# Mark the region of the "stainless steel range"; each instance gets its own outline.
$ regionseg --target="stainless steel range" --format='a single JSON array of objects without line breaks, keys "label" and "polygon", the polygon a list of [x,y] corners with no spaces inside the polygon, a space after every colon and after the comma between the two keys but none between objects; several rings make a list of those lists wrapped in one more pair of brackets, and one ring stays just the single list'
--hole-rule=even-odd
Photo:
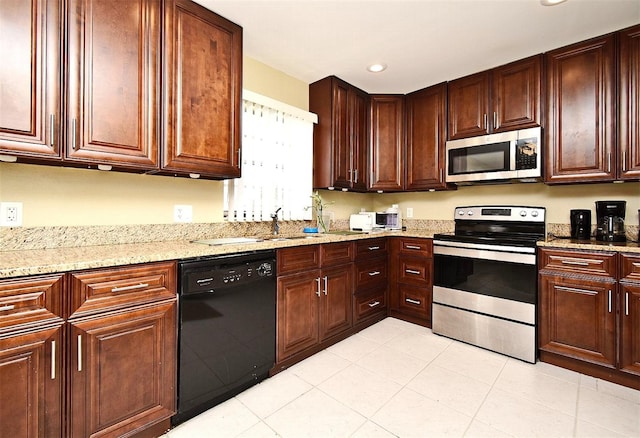
[{"label": "stainless steel range", "polygon": [[474,206],[455,208],[455,233],[434,235],[434,277],[432,319],[433,332],[488,349],[532,363],[536,362],[536,307],[537,287],[536,242],[545,237],[545,209],[541,207],[499,206]]}]

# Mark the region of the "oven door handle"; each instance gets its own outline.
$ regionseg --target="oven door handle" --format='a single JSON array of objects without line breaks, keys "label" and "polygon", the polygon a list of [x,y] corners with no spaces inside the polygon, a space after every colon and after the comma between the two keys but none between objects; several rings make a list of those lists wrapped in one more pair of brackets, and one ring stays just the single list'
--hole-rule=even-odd
[{"label": "oven door handle", "polygon": [[535,254],[519,253],[496,251],[485,249],[466,248],[449,246],[434,245],[433,250],[434,255],[445,255],[463,257],[477,259],[515,263],[519,264],[536,265],[536,258]]}]

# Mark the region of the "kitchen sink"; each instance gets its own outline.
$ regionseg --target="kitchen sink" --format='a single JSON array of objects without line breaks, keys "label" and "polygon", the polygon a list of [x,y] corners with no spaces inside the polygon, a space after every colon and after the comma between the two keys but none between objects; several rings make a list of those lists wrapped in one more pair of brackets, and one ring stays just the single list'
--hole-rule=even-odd
[{"label": "kitchen sink", "polygon": [[236,237],[220,238],[197,240],[191,241],[194,243],[203,244],[213,246],[221,245],[238,244],[252,243],[285,241],[303,239],[309,239],[321,237],[317,235],[303,235],[301,236],[273,236],[261,238],[253,237]]},{"label": "kitchen sink", "polygon": [[292,240],[307,239],[311,239],[321,237],[317,235],[305,235],[303,236],[275,236],[259,239],[256,241],[285,241]]}]

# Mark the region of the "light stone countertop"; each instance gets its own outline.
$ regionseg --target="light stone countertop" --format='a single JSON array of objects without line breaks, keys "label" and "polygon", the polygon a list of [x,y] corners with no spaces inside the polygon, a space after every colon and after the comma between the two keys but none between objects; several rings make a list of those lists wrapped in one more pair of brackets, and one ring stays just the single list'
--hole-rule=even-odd
[{"label": "light stone countertop", "polygon": [[166,241],[143,243],[72,247],[45,249],[7,251],[0,251],[0,278],[6,278],[55,273],[152,262],[184,259],[216,255],[247,252],[314,244],[342,242],[393,236],[430,238],[438,231],[421,230],[417,231],[391,232],[343,235],[335,234],[319,234],[309,238],[298,238],[290,240],[263,241],[239,244],[229,244],[212,246],[186,241]]},{"label": "light stone countertop", "polygon": [[[344,235],[336,234],[320,234],[310,238],[298,238],[290,240],[263,241],[239,244],[230,244],[211,246],[183,240],[179,241],[165,241],[142,243],[71,247],[44,249],[7,251],[0,251],[0,278],[6,278],[65,272],[116,266],[228,254],[315,244],[341,242],[382,237],[407,237],[432,238],[434,234],[443,230],[410,230],[401,232],[386,231],[381,233]],[[538,242],[538,246],[545,247],[598,251],[611,251],[640,254],[640,244],[634,242],[620,243],[597,242],[593,240],[588,242],[553,237],[547,240]]]}]

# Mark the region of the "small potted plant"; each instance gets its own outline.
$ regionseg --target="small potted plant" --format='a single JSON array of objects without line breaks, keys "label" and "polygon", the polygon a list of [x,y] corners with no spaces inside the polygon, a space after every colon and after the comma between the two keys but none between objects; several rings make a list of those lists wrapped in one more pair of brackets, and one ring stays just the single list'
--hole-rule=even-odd
[{"label": "small potted plant", "polygon": [[304,209],[308,209],[311,208],[315,213],[318,226],[318,232],[325,233],[329,230],[330,215],[325,213],[324,210],[325,207],[333,203],[334,202],[324,202],[321,196],[317,190],[311,195],[312,201],[312,205]]}]

